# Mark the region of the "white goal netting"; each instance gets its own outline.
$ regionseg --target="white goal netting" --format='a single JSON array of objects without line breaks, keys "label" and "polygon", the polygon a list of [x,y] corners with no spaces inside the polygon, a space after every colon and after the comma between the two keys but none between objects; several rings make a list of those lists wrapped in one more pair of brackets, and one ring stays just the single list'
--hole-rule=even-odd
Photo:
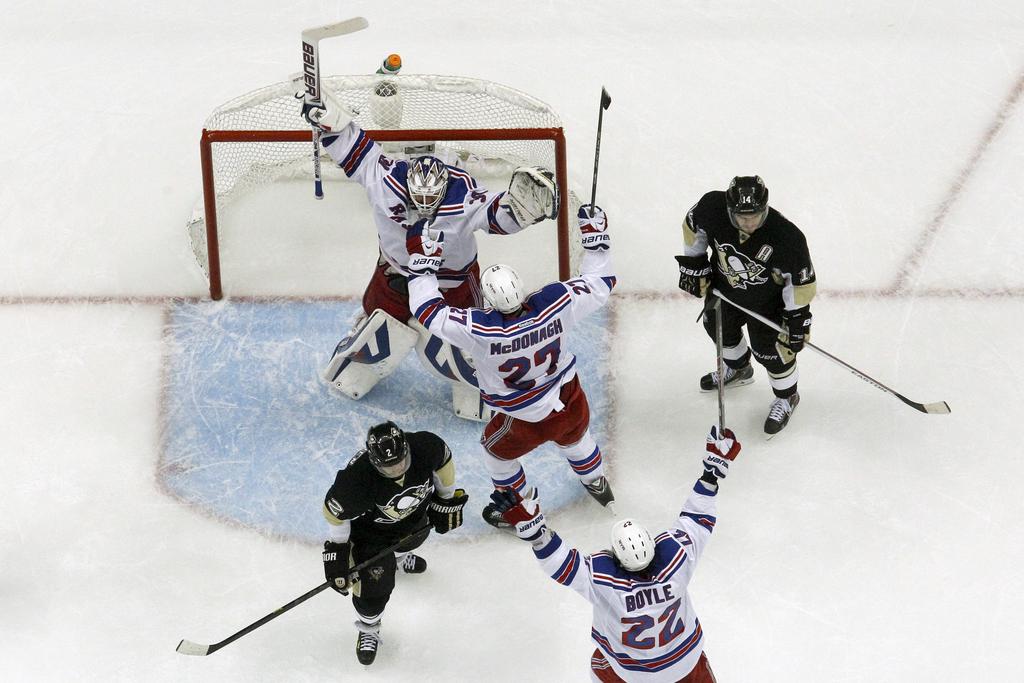
[{"label": "white goal netting", "polygon": [[[561,121],[548,105],[525,93],[485,80],[449,76],[397,74],[326,77],[322,84],[355,113],[355,122],[373,136],[388,138],[381,143],[390,156],[433,154],[465,169],[493,189],[502,189],[516,166],[537,165],[554,170],[565,167]],[[220,233],[233,228],[218,220],[225,206],[257,189],[283,179],[312,178],[311,146],[308,123],[301,117],[296,83],[283,82],[240,96],[217,108],[204,124],[204,144],[209,144],[209,157],[204,156],[204,199],[198,203],[187,225],[195,258],[211,283],[211,294],[219,298],[219,262],[211,266],[207,232],[212,223]],[[559,259],[574,273],[580,257],[579,239],[567,233],[559,242]],[[325,155],[321,165],[325,183],[349,182]],[[563,186],[562,192],[573,229],[579,200]],[[569,230],[563,218],[559,230]],[[542,130],[547,137],[530,137]],[[403,137],[405,131],[417,131],[408,138]],[[211,210],[215,214],[213,222],[207,219]]]}]

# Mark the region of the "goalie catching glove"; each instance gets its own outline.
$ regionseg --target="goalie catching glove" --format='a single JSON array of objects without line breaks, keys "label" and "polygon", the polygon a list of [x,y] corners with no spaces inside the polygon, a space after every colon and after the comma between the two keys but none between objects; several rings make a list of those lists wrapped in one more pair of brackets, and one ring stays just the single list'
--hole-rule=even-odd
[{"label": "goalie catching glove", "polygon": [[492,492],[491,498],[496,510],[507,523],[513,527],[518,537],[531,542],[541,541],[545,539],[547,530],[543,513],[540,509],[537,490],[532,487],[526,491],[526,497],[521,496],[518,491],[505,489]]},{"label": "goalie catching glove", "polygon": [[558,215],[559,207],[559,193],[553,172],[541,167],[520,167],[514,171],[508,189],[499,202],[500,206],[510,211],[520,226],[527,227],[545,218],[552,219]]},{"label": "goalie catching glove", "polygon": [[440,269],[443,262],[442,258],[444,235],[443,231],[437,231],[428,229],[428,219],[422,219],[407,229],[406,242],[406,247],[409,254],[408,269],[414,275],[436,274]]},{"label": "goalie catching glove", "polygon": [[430,522],[436,532],[440,534],[444,534],[462,525],[463,521],[463,509],[470,498],[462,488],[455,491],[451,498],[442,498],[435,492],[428,504],[427,513]]},{"label": "goalie catching glove", "polygon": [[581,205],[578,214],[578,225],[582,237],[581,242],[584,249],[592,251],[605,250],[610,249],[610,237],[607,232],[608,220],[604,211],[595,205]]},{"label": "goalie catching glove", "polygon": [[347,595],[352,583],[351,573],[351,543],[339,543],[328,541],[324,545],[322,556],[324,567],[325,577],[331,588],[343,595]]}]

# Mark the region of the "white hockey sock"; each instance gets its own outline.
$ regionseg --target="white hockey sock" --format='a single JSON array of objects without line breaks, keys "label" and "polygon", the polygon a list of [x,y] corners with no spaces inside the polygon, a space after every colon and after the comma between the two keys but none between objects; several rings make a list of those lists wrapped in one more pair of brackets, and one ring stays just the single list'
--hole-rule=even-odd
[{"label": "white hockey sock", "polygon": [[513,489],[521,493],[525,490],[526,486],[525,472],[517,460],[502,460],[485,452],[485,465],[493,484],[496,489],[500,488]]},{"label": "white hockey sock", "polygon": [[582,439],[575,444],[568,446],[558,446],[559,450],[567,460],[573,470],[580,479],[582,483],[587,484],[591,483],[603,476],[603,459],[598,445],[588,428]]}]

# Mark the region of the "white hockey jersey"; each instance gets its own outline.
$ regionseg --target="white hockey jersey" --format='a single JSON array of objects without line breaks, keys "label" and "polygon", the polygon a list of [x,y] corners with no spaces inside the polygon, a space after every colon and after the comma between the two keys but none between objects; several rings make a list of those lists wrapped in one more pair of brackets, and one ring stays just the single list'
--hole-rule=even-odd
[{"label": "white hockey jersey", "polygon": [[552,531],[550,541],[533,550],[544,571],[560,584],[570,587],[592,603],[593,612],[591,636],[617,675],[628,681],[672,682],[680,680],[696,666],[703,648],[703,634],[687,589],[695,568],[715,525],[715,493],[698,480],[672,528],[656,537],[655,558],[644,573],[631,573],[622,569],[608,550],[584,557]]},{"label": "white hockey jersey", "polygon": [[[409,199],[406,181],[409,162],[387,158],[382,148],[353,122],[337,133],[323,136],[324,147],[345,174],[363,186],[369,199],[378,233],[381,255],[397,270],[407,275],[408,252],[406,248],[406,232],[419,218]],[[510,234],[522,230],[511,211],[498,205],[505,192],[492,192],[477,186],[476,181],[465,171],[448,164],[449,178],[447,190],[430,228],[444,232],[445,264],[438,276],[441,286],[446,289],[461,285],[477,258],[477,245],[473,231],[480,230],[495,234]]]},{"label": "white hockey jersey", "polygon": [[[549,284],[526,298],[521,312],[517,315],[504,315],[492,309],[465,309],[450,307],[441,298],[436,277],[427,275],[411,278],[409,284],[410,308],[423,326],[436,336],[469,354],[474,363],[482,400],[492,408],[528,422],[538,422],[562,407],[559,388],[576,377],[575,356],[563,346],[563,338],[582,318],[601,307],[608,299],[616,280],[611,271],[610,251],[585,252],[579,278]],[[448,244],[446,239],[443,251],[447,259]]]}]

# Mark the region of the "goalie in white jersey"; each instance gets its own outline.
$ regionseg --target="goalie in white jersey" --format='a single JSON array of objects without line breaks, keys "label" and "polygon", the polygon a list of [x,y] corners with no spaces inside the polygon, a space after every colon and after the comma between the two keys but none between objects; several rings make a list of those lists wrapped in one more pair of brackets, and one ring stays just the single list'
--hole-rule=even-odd
[{"label": "goalie in white jersey", "polygon": [[510,491],[492,493],[497,508],[519,537],[529,541],[543,570],[559,583],[575,590],[593,605],[592,638],[597,646],[591,658],[591,679],[608,683],[620,681],[714,683],[715,679],[703,649],[703,632],[687,588],[716,523],[715,494],[741,447],[731,430],[712,427],[706,441],[705,470],[694,486],[672,527],[654,538],[641,524],[627,518],[614,524],[611,535],[612,549],[586,556],[563,541],[557,533],[547,527],[533,488],[524,497]]},{"label": "goalie in white jersey", "polygon": [[[563,346],[563,337],[584,317],[605,305],[616,282],[611,265],[607,219],[601,208],[581,207],[578,218],[585,251],[578,278],[551,283],[528,296],[516,271],[502,264],[486,269],[481,281],[488,309],[450,307],[440,295],[436,273],[442,264],[441,252],[448,253],[444,235],[424,234],[420,251],[410,256],[410,302],[419,322],[433,334],[466,352],[474,359],[481,400],[496,413],[486,425],[481,441],[486,452],[485,462],[495,489],[525,490],[527,477],[518,459],[546,442],[553,441],[591,495],[604,507],[615,499],[604,473],[601,451],[589,429],[589,405],[577,377],[575,356]],[[494,526],[508,527],[490,504],[484,510],[484,519]]]},{"label": "goalie in white jersey", "polygon": [[419,339],[420,332],[408,326],[411,316],[407,285],[409,252],[416,248],[413,227],[424,222],[447,236],[445,265],[437,274],[443,298],[453,305],[467,307],[481,304],[475,231],[509,236],[544,219],[556,218],[560,200],[552,171],[537,167],[516,168],[507,191],[493,192],[481,187],[469,173],[430,155],[407,160],[388,157],[381,146],[353,121],[354,114],[324,89],[322,105],[304,104],[303,116],[322,133],[322,145],[345,174],[365,189],[379,236],[379,260],[362,299],[362,313],[356,317],[351,331],[337,346],[323,376],[326,381],[350,397],[359,399],[393,370]]}]

